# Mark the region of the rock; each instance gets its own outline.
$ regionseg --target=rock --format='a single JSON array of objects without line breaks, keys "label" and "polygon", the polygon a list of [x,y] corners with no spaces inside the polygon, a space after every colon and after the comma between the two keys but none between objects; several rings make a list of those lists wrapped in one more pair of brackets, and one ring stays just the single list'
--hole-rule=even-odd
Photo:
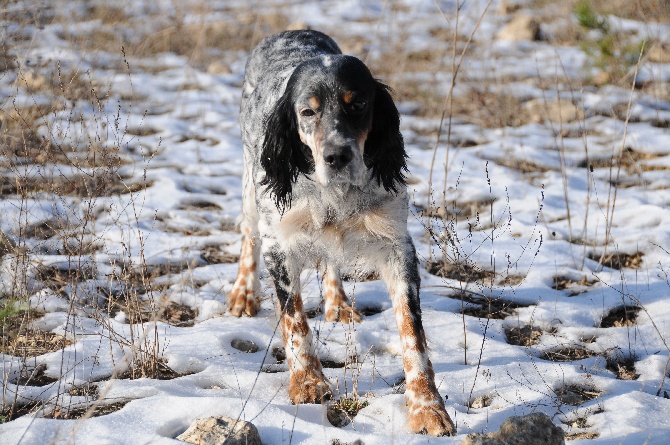
[{"label": "rock", "polygon": [[497,37],[500,40],[515,41],[535,41],[540,39],[540,23],[533,16],[526,14],[517,15],[506,25],[498,32]]},{"label": "rock", "polygon": [[470,433],[460,445],[565,445],[564,431],[559,427],[554,425],[549,417],[542,413],[535,413],[520,417],[511,417],[504,421],[499,431],[487,434]]},{"label": "rock", "polygon": [[177,437],[177,439],[188,443],[200,445],[263,445],[260,438],[257,428],[249,422],[238,420],[228,417],[221,416],[219,417],[211,417],[203,419],[196,419],[186,431]]},{"label": "rock", "polygon": [[490,406],[491,404],[491,397],[487,395],[483,395],[485,396],[480,396],[475,398],[472,402],[470,406],[470,408],[475,409],[479,409]]},{"label": "rock", "polygon": [[540,98],[527,101],[523,105],[524,110],[530,117],[533,122],[551,122],[557,124],[560,122],[567,123],[583,117],[583,111],[569,101],[564,99],[546,101]]},{"label": "rock", "polygon": [[253,353],[258,352],[259,348],[253,341],[240,339],[233,339],[231,342],[231,346],[236,349],[242,352],[249,353]]}]

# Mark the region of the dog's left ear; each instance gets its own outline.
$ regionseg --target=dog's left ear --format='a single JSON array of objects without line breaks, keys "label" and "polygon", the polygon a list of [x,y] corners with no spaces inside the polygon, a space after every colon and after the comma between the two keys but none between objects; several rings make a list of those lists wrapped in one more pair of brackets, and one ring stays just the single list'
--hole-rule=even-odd
[{"label": "dog's left ear", "polygon": [[398,192],[398,186],[405,185],[406,160],[407,156],[404,147],[403,137],[400,132],[400,116],[391,96],[391,88],[376,80],[376,87],[371,128],[365,141],[364,155],[366,167],[372,170],[373,178],[389,192]]}]

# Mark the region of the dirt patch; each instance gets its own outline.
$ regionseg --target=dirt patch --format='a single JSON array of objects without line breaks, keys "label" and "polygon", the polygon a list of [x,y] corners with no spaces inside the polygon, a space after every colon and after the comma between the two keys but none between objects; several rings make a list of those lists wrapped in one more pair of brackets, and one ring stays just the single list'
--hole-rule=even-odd
[{"label": "dirt patch", "polygon": [[347,365],[346,364],[345,362],[341,362],[333,359],[322,359],[321,362],[323,368],[335,369],[339,368],[343,368]]},{"label": "dirt patch", "polygon": [[94,265],[90,264],[79,264],[73,263],[71,264],[45,266],[37,266],[36,271],[35,278],[40,281],[46,286],[52,289],[56,292],[62,292],[67,287],[88,280],[96,279],[96,273]]},{"label": "dirt patch", "polygon": [[222,209],[218,204],[208,201],[204,200],[189,200],[189,201],[182,203],[179,208],[181,210],[202,210],[217,211]]},{"label": "dirt patch", "polygon": [[544,331],[540,328],[535,326],[526,325],[524,326],[517,326],[506,328],[505,333],[508,344],[519,346],[525,346],[527,347],[532,346],[538,343]]},{"label": "dirt patch", "polygon": [[201,257],[206,264],[233,264],[239,262],[239,255],[229,253],[223,250],[217,246],[207,246],[202,250]]},{"label": "dirt patch", "polygon": [[591,385],[568,384],[555,390],[555,393],[557,397],[562,403],[573,406],[577,406],[601,396],[602,395],[602,391]]},{"label": "dirt patch", "polygon": [[70,409],[60,407],[56,407],[49,415],[44,417],[55,419],[79,419],[103,416],[118,411],[132,400],[117,401],[119,402],[109,403],[92,404],[89,406]]},{"label": "dirt patch", "polygon": [[502,286],[508,286],[512,287],[520,285],[525,279],[526,277],[523,275],[507,275],[501,280],[500,280],[498,284]]},{"label": "dirt patch", "polygon": [[147,300],[140,297],[139,290],[144,290],[146,289],[127,288],[117,292],[110,292],[108,289],[98,288],[103,295],[103,303],[99,307],[107,312],[110,317],[114,318],[122,311],[125,315],[125,322],[129,324],[147,323],[156,320],[163,321],[173,326],[186,327],[194,326],[194,321],[198,314],[197,310],[185,305],[172,301],[166,301],[164,300],[160,302]]},{"label": "dirt patch", "polygon": [[436,218],[448,221],[456,220],[457,221],[464,221],[476,218],[478,224],[481,214],[490,214],[491,205],[496,201],[496,198],[473,201],[450,202],[445,209],[444,207],[431,207],[425,208],[417,204],[415,206],[420,217],[429,218]]},{"label": "dirt patch", "polygon": [[34,401],[26,404],[13,404],[9,406],[3,408],[0,414],[0,423],[8,422],[15,419],[28,414],[34,413],[38,411],[44,406],[42,402]]},{"label": "dirt patch", "polygon": [[137,361],[125,371],[117,376],[118,379],[128,379],[132,380],[142,378],[148,378],[160,380],[171,380],[176,378],[193,374],[194,373],[190,372],[179,374],[168,366],[164,359],[152,359],[150,358],[142,362]]},{"label": "dirt patch", "polygon": [[641,374],[636,373],[635,362],[635,357],[614,356],[607,359],[606,368],[616,374],[617,378],[621,380],[637,380]]},{"label": "dirt patch", "polygon": [[533,162],[525,159],[516,159],[512,157],[507,156],[497,159],[495,159],[494,162],[499,165],[518,171],[523,174],[539,174],[547,172],[550,170],[548,167]]},{"label": "dirt patch", "polygon": [[594,261],[601,262],[603,266],[614,269],[619,270],[626,268],[638,269],[641,266],[643,254],[642,252],[636,252],[632,254],[629,254],[621,252],[617,252],[609,253],[604,256],[595,252],[591,252],[587,254],[588,258]]},{"label": "dirt patch", "polygon": [[640,307],[627,305],[623,305],[612,309],[603,317],[599,325],[600,328],[621,327],[626,327],[635,325],[638,314],[641,309]]},{"label": "dirt patch", "polygon": [[10,313],[2,318],[2,342],[0,345],[0,352],[19,357],[36,357],[47,353],[56,351],[72,344],[72,342],[61,335],[27,328],[31,321],[43,315],[33,311],[18,311],[14,313]]},{"label": "dirt patch", "polygon": [[85,397],[89,399],[97,399],[99,395],[99,389],[97,385],[92,384],[89,382],[81,386],[73,387],[67,392],[71,395],[78,397]]},{"label": "dirt patch", "polygon": [[67,177],[59,176],[55,177],[43,176],[24,177],[20,178],[0,177],[0,196],[17,195],[25,196],[30,194],[43,192],[52,193],[61,196],[70,196],[84,198],[90,198],[114,196],[138,192],[144,190],[152,185],[152,181],[144,180],[134,181],[129,177],[123,176],[108,170],[101,172]]},{"label": "dirt patch", "polygon": [[447,295],[448,298],[459,300],[464,303],[461,310],[462,314],[479,318],[494,319],[502,320],[511,315],[515,315],[515,310],[522,307],[527,307],[530,305],[507,301],[501,298],[495,298],[481,297],[463,292],[462,293]]},{"label": "dirt patch", "polygon": [[16,378],[7,380],[11,383],[21,386],[45,386],[57,382],[58,379],[44,375],[47,368],[45,364],[41,364],[35,368],[23,367]]},{"label": "dirt patch", "polygon": [[368,405],[368,402],[355,398],[344,398],[333,403],[329,403],[326,412],[329,423],[336,427],[341,428],[349,425],[360,410]]},{"label": "dirt patch", "polygon": [[159,311],[159,319],[164,321],[173,326],[189,327],[194,325],[194,320],[197,316],[197,311],[188,306],[174,302],[170,302]]},{"label": "dirt patch", "polygon": [[360,307],[356,307],[360,315],[368,317],[368,316],[372,316],[380,313],[383,312],[383,307],[380,305],[365,305]]},{"label": "dirt patch", "polygon": [[565,436],[565,440],[568,441],[577,440],[590,439],[594,439],[599,437],[599,433],[595,432],[575,432],[573,433],[567,433]]},{"label": "dirt patch", "polygon": [[495,277],[494,272],[482,268],[472,263],[463,261],[455,262],[449,262],[439,261],[437,262],[431,262],[428,266],[428,272],[438,277],[456,280],[463,282],[472,282],[474,281],[491,283]]},{"label": "dirt patch", "polygon": [[549,350],[540,355],[540,359],[556,362],[563,362],[576,361],[595,356],[598,355],[594,352],[581,346],[565,346],[560,348]]},{"label": "dirt patch", "polygon": [[572,287],[577,286],[585,286],[589,287],[594,285],[597,281],[588,281],[586,275],[580,280],[576,280],[572,278],[564,276],[555,276],[553,282],[552,288],[556,290],[565,290]]}]

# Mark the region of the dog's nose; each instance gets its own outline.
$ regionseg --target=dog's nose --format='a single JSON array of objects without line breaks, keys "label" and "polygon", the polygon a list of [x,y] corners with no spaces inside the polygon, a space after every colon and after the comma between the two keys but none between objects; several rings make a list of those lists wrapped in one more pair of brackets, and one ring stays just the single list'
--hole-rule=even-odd
[{"label": "dog's nose", "polygon": [[340,170],[346,166],[353,158],[353,150],[348,146],[342,146],[327,150],[324,154],[324,160],[327,165],[332,168],[336,170]]}]

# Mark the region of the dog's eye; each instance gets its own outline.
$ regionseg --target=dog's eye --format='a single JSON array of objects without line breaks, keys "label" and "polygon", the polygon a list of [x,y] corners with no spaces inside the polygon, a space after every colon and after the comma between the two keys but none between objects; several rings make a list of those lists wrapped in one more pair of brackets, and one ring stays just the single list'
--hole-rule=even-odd
[{"label": "dog's eye", "polygon": [[367,106],[367,102],[363,101],[356,101],[358,102],[353,102],[351,105],[351,110],[356,112],[360,112],[364,110]]},{"label": "dog's eye", "polygon": [[316,114],[314,110],[308,108],[300,111],[300,115],[304,117],[311,117],[315,115]]}]

